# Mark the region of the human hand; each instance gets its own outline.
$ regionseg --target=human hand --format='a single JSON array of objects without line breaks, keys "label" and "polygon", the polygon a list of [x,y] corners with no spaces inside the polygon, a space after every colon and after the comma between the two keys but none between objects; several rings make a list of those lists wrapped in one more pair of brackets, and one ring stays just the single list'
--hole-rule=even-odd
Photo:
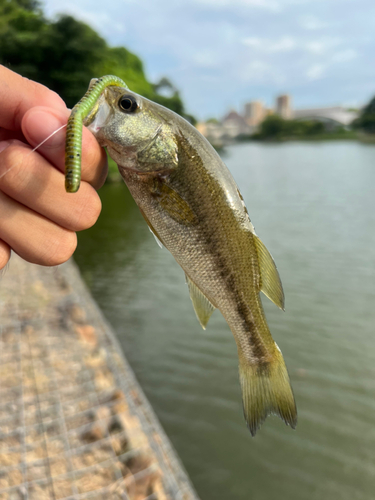
[{"label": "human hand", "polygon": [[76,194],[65,193],[64,174],[65,146],[65,128],[57,133],[35,152],[30,151],[57,129],[66,123],[70,113],[62,100],[58,95],[42,85],[26,79],[0,65],[0,264],[1,270],[9,260],[11,248],[27,261],[47,266],[58,265],[68,260],[75,250],[77,243],[76,232],[90,227],[96,222],[101,210],[101,202],[96,190],[103,185],[107,172],[106,154],[89,131],[84,127],[82,145],[82,182],[79,190]]}]

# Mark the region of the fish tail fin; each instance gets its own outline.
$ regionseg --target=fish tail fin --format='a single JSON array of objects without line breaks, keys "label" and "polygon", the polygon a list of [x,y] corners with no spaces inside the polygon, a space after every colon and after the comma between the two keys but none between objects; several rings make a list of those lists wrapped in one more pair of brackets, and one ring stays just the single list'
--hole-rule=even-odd
[{"label": "fish tail fin", "polygon": [[242,393],[244,414],[250,433],[254,436],[268,415],[273,414],[277,415],[288,425],[295,429],[297,422],[297,412],[294,397],[285,363],[281,352],[277,349],[271,362],[260,364],[251,364],[241,355],[240,360],[239,370]]}]

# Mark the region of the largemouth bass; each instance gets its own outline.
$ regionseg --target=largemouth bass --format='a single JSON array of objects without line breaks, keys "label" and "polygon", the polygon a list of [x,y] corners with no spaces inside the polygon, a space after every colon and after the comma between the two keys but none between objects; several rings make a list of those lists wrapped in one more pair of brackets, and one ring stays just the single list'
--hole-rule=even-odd
[{"label": "largemouth bass", "polygon": [[272,257],[255,232],[240,192],[231,174],[219,156],[206,139],[190,124],[175,113],[124,88],[109,86],[103,92],[84,122],[118,165],[121,174],[149,227],[156,237],[172,254],[185,273],[193,305],[200,324],[204,329],[215,307],[220,310],[232,331],[238,348],[240,381],[242,392],[244,415],[250,431],[253,436],[269,414],[276,414],[294,429],[297,421],[295,401],[283,357],[268,328],[260,297],[260,290],[279,307],[284,309],[284,295],[279,275]]}]

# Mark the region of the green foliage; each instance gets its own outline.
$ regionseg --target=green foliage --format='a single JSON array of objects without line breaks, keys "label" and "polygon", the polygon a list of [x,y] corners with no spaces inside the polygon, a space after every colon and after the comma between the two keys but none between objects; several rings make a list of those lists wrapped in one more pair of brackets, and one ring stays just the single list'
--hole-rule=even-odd
[{"label": "green foliage", "polygon": [[177,90],[174,86],[170,81],[170,80],[165,77],[162,77],[158,83],[154,84],[154,88],[155,92],[160,93],[166,92],[168,94],[172,94],[176,92]]},{"label": "green foliage", "polygon": [[152,98],[154,93],[152,84],[148,82],[144,74],[143,65],[140,59],[123,47],[116,47],[112,48],[107,48],[105,52],[105,57],[102,58],[95,67],[94,74],[100,76],[110,74],[116,75],[125,81],[129,88],[133,91],[148,98]]},{"label": "green foliage", "polygon": [[[73,107],[85,93],[91,78],[111,74],[116,75],[124,80],[131,90],[165,106],[193,121],[193,117],[186,115],[183,103],[178,92],[168,80],[164,78],[156,85],[151,84],[146,78],[141,60],[123,47],[109,47],[104,39],[99,36],[92,28],[70,16],[61,16],[55,21],[50,21],[45,18],[37,0],[0,0],[0,63],[28,78],[35,80],[47,86],[61,95],[68,107]],[[166,86],[172,89],[170,97],[159,93]]]},{"label": "green foliage", "polygon": [[325,132],[324,124],[322,122],[310,120],[285,120],[277,115],[271,115],[266,118],[261,125],[259,132],[256,136],[256,138],[263,139],[270,139],[277,140],[296,137],[314,136]]},{"label": "green foliage", "polygon": [[[0,62],[23,74],[28,75],[32,78],[38,74],[36,66],[40,63],[40,38],[46,28],[46,22],[38,6],[38,3],[26,0],[0,0]],[[34,58],[36,63],[30,61]]]},{"label": "green foliage", "polygon": [[184,113],[183,116],[188,122],[195,126],[196,126],[197,122],[196,118],[193,115]]},{"label": "green foliage", "polygon": [[362,130],[367,133],[371,133],[371,134],[375,133],[375,96],[363,110],[361,114],[357,119],[353,121],[352,126],[355,128]]},{"label": "green foliage", "polygon": [[163,77],[159,82],[153,85],[153,88],[155,93],[152,99],[156,102],[174,111],[182,116],[195,126],[196,120],[192,115],[188,115],[185,111],[183,102],[178,91],[174,86],[167,78]]},{"label": "green foliage", "polygon": [[156,94],[155,95],[153,99],[156,102],[166,107],[168,107],[177,113],[183,116],[184,114],[184,106],[178,92],[176,92],[170,97],[165,97],[164,95]]}]

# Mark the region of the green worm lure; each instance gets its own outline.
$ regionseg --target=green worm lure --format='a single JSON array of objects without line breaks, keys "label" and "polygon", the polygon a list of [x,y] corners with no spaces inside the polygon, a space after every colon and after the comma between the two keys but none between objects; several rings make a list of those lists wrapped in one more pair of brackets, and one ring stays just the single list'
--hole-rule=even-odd
[{"label": "green worm lure", "polygon": [[83,97],[73,108],[67,123],[67,127],[65,149],[65,188],[68,193],[74,193],[78,191],[80,185],[81,175],[82,134],[83,122],[84,118],[90,113],[104,89],[109,86],[116,86],[128,88],[124,81],[115,76],[108,75],[92,81],[86,93]]}]

